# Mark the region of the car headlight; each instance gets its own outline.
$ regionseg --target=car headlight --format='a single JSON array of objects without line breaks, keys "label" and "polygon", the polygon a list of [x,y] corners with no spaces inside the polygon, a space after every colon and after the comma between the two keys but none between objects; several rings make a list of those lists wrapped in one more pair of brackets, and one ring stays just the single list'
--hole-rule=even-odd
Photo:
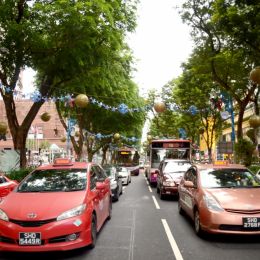
[{"label": "car headlight", "polygon": [[8,216],[7,215],[4,211],[0,209],[0,219],[8,222],[9,220]]},{"label": "car headlight", "polygon": [[79,206],[67,211],[62,213],[62,214],[57,217],[57,221],[63,220],[69,218],[77,216],[82,214],[86,208],[86,204],[83,204]]},{"label": "car headlight", "polygon": [[211,196],[207,194],[206,194],[203,196],[206,206],[209,210],[216,211],[221,212],[219,211],[224,211],[224,210],[216,200]]}]

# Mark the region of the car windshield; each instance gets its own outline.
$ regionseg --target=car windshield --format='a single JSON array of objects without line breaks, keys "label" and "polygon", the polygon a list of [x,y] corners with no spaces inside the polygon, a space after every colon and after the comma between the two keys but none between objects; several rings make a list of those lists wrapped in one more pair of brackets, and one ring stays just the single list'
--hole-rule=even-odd
[{"label": "car windshield", "polygon": [[251,188],[260,187],[260,180],[253,175],[252,173],[245,169],[206,169],[208,170],[204,170],[200,171],[201,179],[201,183],[202,187],[207,188],[245,188],[243,187]]},{"label": "car windshield", "polygon": [[87,178],[86,169],[54,169],[56,170],[50,169],[52,170],[36,170],[23,181],[20,184],[17,191],[20,192],[57,192],[62,191],[66,192],[84,190],[86,187],[87,182]]}]

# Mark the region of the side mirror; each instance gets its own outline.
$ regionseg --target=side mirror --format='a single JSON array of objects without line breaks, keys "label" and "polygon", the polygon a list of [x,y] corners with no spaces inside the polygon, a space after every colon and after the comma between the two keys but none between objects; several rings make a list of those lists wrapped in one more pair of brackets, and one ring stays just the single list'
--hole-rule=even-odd
[{"label": "side mirror", "polygon": [[188,181],[184,181],[184,187],[189,188],[195,188],[194,184],[192,183],[194,182]]},{"label": "side mirror", "polygon": [[106,184],[101,182],[97,182],[96,185],[96,189],[98,190],[102,190],[106,188]]}]

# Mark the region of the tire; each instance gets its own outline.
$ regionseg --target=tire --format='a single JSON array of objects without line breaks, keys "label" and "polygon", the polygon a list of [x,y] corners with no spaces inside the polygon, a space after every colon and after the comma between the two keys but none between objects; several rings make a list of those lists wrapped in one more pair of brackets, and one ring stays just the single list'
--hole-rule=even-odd
[{"label": "tire", "polygon": [[162,193],[162,189],[160,189],[159,195],[161,200],[164,200],[165,199],[165,195],[163,194]]},{"label": "tire", "polygon": [[179,199],[178,201],[178,211],[180,215],[184,215],[184,211],[181,206],[180,201]]},{"label": "tire", "polygon": [[119,199],[119,194],[120,196],[119,190],[119,186],[116,193],[116,195],[113,200],[116,201],[120,200]]},{"label": "tire", "polygon": [[109,210],[109,214],[107,218],[107,220],[110,220],[112,217],[112,199],[110,199]]},{"label": "tire", "polygon": [[202,229],[201,230],[201,226],[199,212],[197,209],[195,209],[194,214],[194,229],[197,236],[202,237],[204,233]]},{"label": "tire", "polygon": [[92,215],[91,228],[91,237],[92,241],[90,245],[88,246],[92,249],[95,248],[97,236],[97,231],[96,220],[96,216],[94,215]]}]

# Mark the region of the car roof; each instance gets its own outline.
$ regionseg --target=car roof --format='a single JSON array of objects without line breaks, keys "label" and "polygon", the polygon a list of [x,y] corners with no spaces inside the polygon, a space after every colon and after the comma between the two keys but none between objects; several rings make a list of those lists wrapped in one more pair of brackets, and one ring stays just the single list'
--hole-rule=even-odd
[{"label": "car roof", "polygon": [[190,161],[185,159],[163,159],[163,162],[167,162],[168,164],[168,162],[177,163],[190,163]]},{"label": "car roof", "polygon": [[230,164],[224,165],[208,164],[194,164],[194,166],[196,166],[199,170],[210,169],[246,169],[248,168],[243,165],[239,164]]},{"label": "car roof", "polygon": [[92,163],[84,162],[73,162],[69,165],[60,165],[50,164],[37,167],[37,170],[42,170],[59,169],[73,169],[71,168],[80,169],[87,169],[89,165],[90,166],[95,164]]}]

